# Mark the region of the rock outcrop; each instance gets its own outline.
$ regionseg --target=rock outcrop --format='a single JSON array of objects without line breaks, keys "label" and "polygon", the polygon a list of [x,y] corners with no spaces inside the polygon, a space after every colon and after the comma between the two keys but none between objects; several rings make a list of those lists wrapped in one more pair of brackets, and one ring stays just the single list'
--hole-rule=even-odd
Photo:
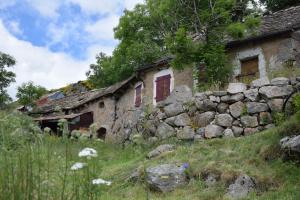
[{"label": "rock outcrop", "polygon": [[186,174],[185,171],[187,167],[188,169],[188,164],[184,164],[180,166],[178,166],[174,164],[162,164],[164,165],[159,165],[154,167],[150,167],[146,169],[146,180],[150,188],[152,189],[163,193],[172,191],[176,188],[184,185],[188,183],[188,179]]}]

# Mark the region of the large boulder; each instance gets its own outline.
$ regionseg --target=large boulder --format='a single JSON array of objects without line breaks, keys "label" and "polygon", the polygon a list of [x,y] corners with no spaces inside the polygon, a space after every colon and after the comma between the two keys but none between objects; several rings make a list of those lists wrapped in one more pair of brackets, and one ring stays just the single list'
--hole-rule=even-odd
[{"label": "large boulder", "polygon": [[269,109],[268,105],[265,103],[249,102],[245,105],[247,106],[247,111],[249,114],[253,114],[263,112],[270,110]]},{"label": "large boulder", "polygon": [[181,127],[188,126],[192,123],[191,122],[189,115],[187,113],[183,113],[175,117],[174,124],[176,126]]},{"label": "large boulder", "polygon": [[220,115],[216,115],[215,119],[215,123],[220,126],[226,127],[230,127],[232,126],[233,118],[228,114],[218,114]]},{"label": "large boulder", "polygon": [[267,125],[272,123],[272,117],[270,113],[268,112],[262,112],[260,113],[259,114],[259,124],[262,125]]},{"label": "large boulder", "polygon": [[205,138],[214,138],[223,136],[224,128],[220,127],[222,126],[214,125],[209,125],[205,127]]},{"label": "large boulder", "polygon": [[229,185],[228,191],[226,195],[230,197],[230,198],[237,199],[245,198],[250,192],[255,190],[255,180],[247,175],[240,175],[235,181],[233,184]]},{"label": "large boulder", "polygon": [[265,86],[270,84],[270,82],[268,78],[269,77],[265,77],[263,78],[257,79],[251,82],[251,87],[253,88],[257,88]]},{"label": "large boulder", "polygon": [[251,135],[260,131],[259,130],[258,128],[245,128],[244,131],[244,135],[246,136]]},{"label": "large boulder", "polygon": [[195,125],[197,125],[199,127],[204,127],[208,125],[213,121],[215,116],[215,112],[208,111],[210,112],[200,113],[202,114],[198,113],[196,114],[194,120]]},{"label": "large boulder", "polygon": [[243,92],[246,98],[250,100],[251,101],[257,101],[259,97],[259,93],[257,88],[253,88],[255,89],[250,89]]},{"label": "large boulder", "polygon": [[167,116],[168,117],[172,117],[180,114],[184,112],[184,109],[182,104],[180,103],[173,103],[169,105],[165,107],[164,106],[164,111]]},{"label": "large boulder", "polygon": [[277,98],[282,98],[288,96],[293,93],[294,90],[292,86],[290,85],[286,85],[288,86],[267,86],[260,88],[259,93],[265,97],[270,99]]},{"label": "large boulder", "polygon": [[245,107],[244,103],[243,103],[239,101],[240,102],[237,102],[229,106],[230,112],[233,117],[237,118],[241,116],[243,112]]},{"label": "large boulder", "polygon": [[241,118],[241,122],[244,128],[245,127],[253,128],[258,126],[258,121],[256,116],[242,116]]},{"label": "large boulder", "polygon": [[275,78],[271,80],[271,85],[277,85],[275,86],[282,85],[288,85],[290,82],[291,81],[287,78],[283,77],[277,77],[279,78]]},{"label": "large boulder", "polygon": [[221,97],[221,102],[229,103],[230,104],[240,101],[244,100],[244,94],[242,93],[237,93],[239,94],[230,95],[226,95]]},{"label": "large boulder", "polygon": [[280,145],[282,150],[298,153],[299,155],[300,151],[300,135],[296,136],[286,137],[280,140]]},{"label": "large boulder", "polygon": [[162,153],[171,152],[175,149],[175,146],[170,144],[165,144],[161,145],[156,148],[147,154],[147,158],[151,159],[152,158],[156,157],[162,154]]},{"label": "large boulder", "polygon": [[177,139],[182,140],[193,140],[195,135],[195,133],[194,129],[189,126],[184,127],[183,129],[179,129],[177,132]]},{"label": "large boulder", "polygon": [[151,189],[161,192],[168,192],[172,191],[178,187],[185,185],[188,183],[188,179],[185,173],[186,165],[178,166],[174,164],[162,164],[164,165],[159,165],[154,167],[150,167],[146,169],[146,180]]},{"label": "large boulder", "polygon": [[150,131],[150,133],[154,135],[157,129],[158,122],[155,120],[146,120],[145,125],[144,123],[144,128]]},{"label": "large boulder", "polygon": [[196,93],[195,94],[194,96],[197,100],[202,101],[208,98],[208,95],[207,97],[206,93],[203,92],[199,93],[200,92]]},{"label": "large boulder", "polygon": [[163,123],[160,123],[158,127],[156,132],[156,136],[161,139],[165,139],[176,135],[175,129],[166,123],[165,122],[161,122]]},{"label": "large boulder", "polygon": [[284,100],[282,99],[272,99],[268,101],[268,104],[272,112],[282,112],[284,103]]},{"label": "large boulder", "polygon": [[226,129],[225,129],[223,134],[224,134],[225,137],[234,137],[234,134],[232,129],[228,128]]},{"label": "large boulder", "polygon": [[243,83],[230,83],[228,87],[227,92],[231,94],[235,94],[240,93],[246,90],[247,88],[247,86]]},{"label": "large boulder", "polygon": [[192,93],[191,89],[187,86],[186,85],[182,85],[174,88],[170,95],[163,103],[166,105],[172,104],[175,103],[184,103],[189,102],[192,98]]},{"label": "large boulder", "polygon": [[202,101],[200,101],[196,99],[195,104],[197,108],[201,111],[205,112],[208,111],[215,111],[217,107],[217,103],[215,103],[212,101],[208,99],[206,99]]},{"label": "large boulder", "polygon": [[243,133],[244,129],[238,126],[233,126],[232,129],[233,133],[235,137],[240,137]]},{"label": "large boulder", "polygon": [[220,103],[219,105],[218,103],[217,110],[218,112],[222,114],[227,112],[227,110],[229,107],[229,105],[225,103]]}]

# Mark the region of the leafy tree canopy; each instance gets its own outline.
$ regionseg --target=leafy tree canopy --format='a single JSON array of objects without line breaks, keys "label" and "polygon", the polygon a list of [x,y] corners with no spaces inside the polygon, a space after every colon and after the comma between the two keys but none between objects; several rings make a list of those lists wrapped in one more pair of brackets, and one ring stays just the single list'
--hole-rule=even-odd
[{"label": "leafy tree canopy", "polygon": [[24,83],[20,86],[19,86],[17,90],[17,94],[18,102],[23,105],[26,106],[33,106],[35,105],[35,101],[37,100],[45,94],[47,93],[47,92],[46,88],[43,87],[38,85],[34,85],[34,83],[30,81],[31,82]]},{"label": "leafy tree canopy", "polygon": [[15,73],[12,72],[7,69],[15,64],[16,62],[14,58],[7,54],[0,52],[0,109],[3,109],[11,100],[11,99],[8,94],[6,89],[7,89],[12,82],[15,82]]},{"label": "leafy tree canopy", "polygon": [[289,7],[300,5],[300,1],[298,0],[260,0],[261,2],[261,3],[265,4],[268,10],[272,11],[276,11],[288,8]]},{"label": "leafy tree canopy", "polygon": [[87,73],[88,80],[97,87],[103,87],[124,79],[131,75],[135,69],[146,64],[150,63],[159,58],[166,55],[174,55],[175,57],[171,64],[174,68],[181,69],[187,66],[192,66],[196,63],[204,63],[207,69],[206,71],[209,82],[220,81],[224,81],[231,70],[226,66],[225,45],[225,35],[229,33],[238,37],[243,37],[247,29],[252,29],[260,23],[256,18],[257,14],[253,9],[249,9],[247,5],[251,1],[255,6],[255,0],[146,0],[145,4],[141,5],[137,5],[133,11],[125,11],[123,16],[120,19],[119,24],[114,30],[116,39],[120,41],[112,56],[107,56],[101,52],[96,58],[98,63],[90,65],[90,69]]}]

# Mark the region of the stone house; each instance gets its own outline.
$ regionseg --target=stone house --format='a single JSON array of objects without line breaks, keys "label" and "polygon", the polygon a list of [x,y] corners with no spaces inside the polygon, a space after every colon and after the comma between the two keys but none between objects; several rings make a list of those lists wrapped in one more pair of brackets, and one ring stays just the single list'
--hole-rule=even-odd
[{"label": "stone house", "polygon": [[300,6],[296,6],[270,14],[266,15],[262,17],[261,24],[257,34],[240,40],[234,40],[227,43],[227,52],[230,58],[230,60],[234,68],[234,78],[241,81],[245,78],[255,79],[264,77],[277,70],[284,68],[285,66],[296,67],[300,67]]},{"label": "stone house", "polygon": [[158,103],[166,99],[170,94],[174,88],[180,85],[186,85],[192,89],[194,83],[193,76],[193,69],[189,68],[180,71],[172,69],[169,64],[171,57],[165,57],[153,63],[143,67],[136,71],[136,73],[129,78],[121,82],[102,89],[78,93],[57,99],[47,101],[42,104],[38,104],[37,108],[30,113],[40,124],[42,128],[49,127],[56,132],[59,119],[67,119],[70,125],[69,130],[84,129],[88,129],[91,124],[95,123],[98,129],[97,137],[102,138],[108,138],[115,141],[118,133],[122,131],[121,138],[133,131],[134,127],[132,127],[137,121],[141,110],[147,106],[152,109]]}]

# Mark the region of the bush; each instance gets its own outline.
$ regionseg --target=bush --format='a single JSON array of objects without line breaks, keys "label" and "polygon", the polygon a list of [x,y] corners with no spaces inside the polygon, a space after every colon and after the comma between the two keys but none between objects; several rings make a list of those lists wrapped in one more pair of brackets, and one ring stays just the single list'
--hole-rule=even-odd
[{"label": "bush", "polygon": [[14,112],[9,114],[5,112],[0,112],[0,145],[1,147],[9,150],[11,149],[15,149],[26,145],[30,143],[37,142],[41,141],[41,135],[42,131],[41,130],[38,126],[30,117],[17,113]]},{"label": "bush", "polygon": [[298,112],[300,112],[300,94],[296,94],[293,99],[292,105],[293,104],[295,110],[293,111]]}]

